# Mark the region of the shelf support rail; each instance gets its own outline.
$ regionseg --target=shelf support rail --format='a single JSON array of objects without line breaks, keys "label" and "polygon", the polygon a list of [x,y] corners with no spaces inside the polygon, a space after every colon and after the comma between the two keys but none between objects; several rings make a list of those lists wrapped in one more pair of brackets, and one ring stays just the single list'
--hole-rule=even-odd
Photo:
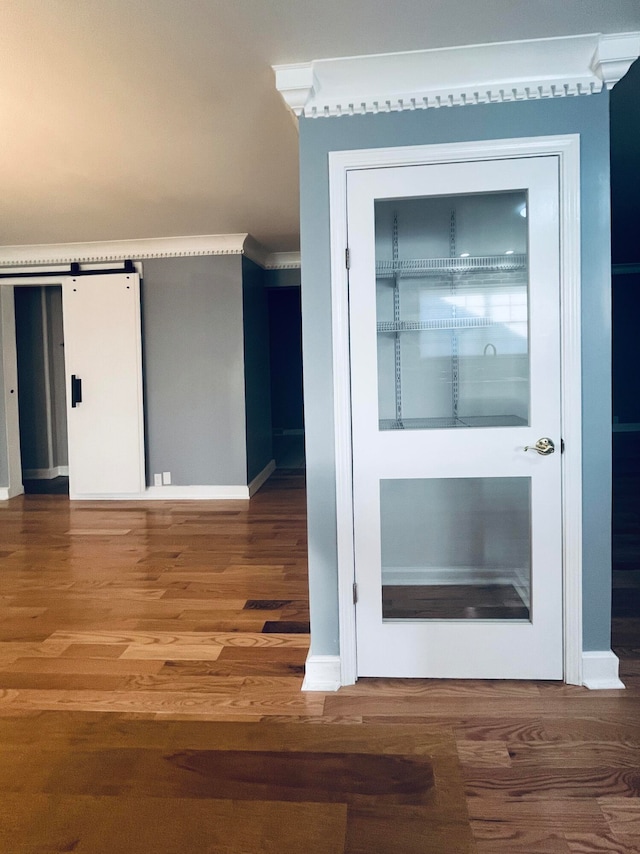
[{"label": "shelf support rail", "polygon": [[[458,335],[455,327],[455,323],[457,319],[457,307],[454,299],[452,299],[452,316],[453,326],[451,332],[451,348],[452,352],[451,363],[452,385],[452,417],[455,423],[458,419],[459,387],[459,362]],[[457,254],[456,235],[456,211],[452,208],[450,216],[450,258],[455,259]],[[456,273],[452,271],[451,275],[450,294],[455,297],[457,286]]]},{"label": "shelf support rail", "polygon": [[[398,330],[401,319],[399,261],[398,228],[398,213],[394,210],[393,219],[392,250],[393,251],[394,285],[393,299],[394,323]],[[402,384],[401,341],[400,332],[396,331],[394,345],[395,367],[395,408],[396,420],[400,429],[402,428],[402,397],[401,388]]]}]

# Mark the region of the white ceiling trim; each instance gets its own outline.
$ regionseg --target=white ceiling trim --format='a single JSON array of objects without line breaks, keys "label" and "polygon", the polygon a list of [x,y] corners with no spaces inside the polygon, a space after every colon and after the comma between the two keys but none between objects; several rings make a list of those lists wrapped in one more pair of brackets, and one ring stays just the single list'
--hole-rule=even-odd
[{"label": "white ceiling trim", "polygon": [[301,256],[300,252],[279,252],[268,255],[263,266],[267,270],[290,269],[299,269],[301,266]]},{"label": "white ceiling trim", "polygon": [[598,46],[594,54],[591,67],[595,74],[602,79],[609,90],[626,74],[632,64],[640,55],[640,32],[600,36]]},{"label": "white ceiling trim", "polygon": [[596,34],[456,47],[400,53],[317,60],[303,64],[274,66],[277,89],[296,116],[322,117],[421,109],[434,107],[501,102],[593,94],[601,91],[604,83],[609,89],[623,76],[640,53],[640,32],[604,36]]},{"label": "white ceiling trim", "polygon": [[0,268],[17,268],[77,263],[98,263],[130,259],[141,260],[160,258],[217,255],[244,255],[265,268],[270,257],[263,247],[248,234],[240,234],[187,236],[96,242],[0,246]]}]

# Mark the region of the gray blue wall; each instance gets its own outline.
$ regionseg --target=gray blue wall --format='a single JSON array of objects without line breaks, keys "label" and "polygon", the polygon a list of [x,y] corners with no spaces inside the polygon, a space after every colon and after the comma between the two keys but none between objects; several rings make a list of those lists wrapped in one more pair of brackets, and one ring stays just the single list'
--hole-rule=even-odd
[{"label": "gray blue wall", "polygon": [[584,563],[583,573],[584,625],[583,646],[587,651],[610,648],[610,607],[611,385],[609,150],[608,93],[592,96],[327,119],[301,119],[300,128],[302,295],[309,530],[309,574],[313,654],[333,655],[339,653],[337,575],[330,268],[328,157],[329,151],[572,133],[581,135],[582,336],[583,340],[583,481]]},{"label": "gray blue wall", "polygon": [[145,390],[145,431],[147,439],[147,481],[150,485],[156,472],[170,471],[174,485],[239,485],[247,483],[244,384],[242,255],[229,255],[146,260],[143,265],[143,347]]},{"label": "gray blue wall", "polygon": [[[143,360],[147,484],[152,485],[154,473],[170,471],[173,485],[245,485],[272,460],[267,302],[261,269],[239,255],[155,259],[144,261],[142,292]],[[43,342],[41,288],[16,288],[16,309],[22,376],[20,403],[24,413],[22,443],[24,468],[48,468],[46,420],[38,408],[44,406]],[[60,322],[62,313],[60,288],[46,288],[51,402],[55,420],[53,427],[54,465],[66,465],[66,420]],[[8,483],[5,404],[0,396],[0,487]]]},{"label": "gray blue wall", "polygon": [[247,447],[247,481],[251,482],[273,458],[272,439],[268,315],[267,297],[264,285],[264,271],[249,259],[242,257],[242,286],[243,308],[245,405]]}]

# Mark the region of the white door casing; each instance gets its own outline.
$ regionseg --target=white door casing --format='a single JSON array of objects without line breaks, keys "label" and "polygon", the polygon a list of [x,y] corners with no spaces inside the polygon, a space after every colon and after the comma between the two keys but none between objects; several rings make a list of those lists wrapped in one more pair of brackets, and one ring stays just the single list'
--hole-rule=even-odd
[{"label": "white door casing", "polygon": [[[561,464],[563,525],[561,546],[564,560],[564,679],[573,683],[581,683],[581,511],[579,281],[579,180],[578,136],[496,141],[450,145],[330,153],[331,220],[332,226],[332,291],[334,346],[335,419],[336,433],[341,656],[342,684],[351,684],[356,678],[355,616],[352,595],[354,572],[354,544],[351,523],[353,516],[351,466],[353,461],[350,437],[351,413],[350,405],[347,276],[344,264],[344,248],[347,243],[346,201],[347,175],[354,170],[422,164],[487,162],[517,157],[551,157],[556,161],[560,176],[560,283],[562,306],[561,329],[562,343],[561,360],[563,437],[566,443],[566,454],[554,458],[557,465]],[[530,461],[519,443],[522,465],[535,467],[538,460]],[[490,468],[477,464],[474,472],[489,474]],[[533,425],[526,441],[536,439]],[[502,446],[504,436],[497,439],[496,454]],[[551,460],[538,458],[542,464]],[[410,444],[419,440],[409,437]]]},{"label": "white door casing", "polygon": [[[140,301],[140,282],[138,273],[68,276],[62,279],[69,456],[70,497],[74,499],[142,494],[145,488]],[[81,381],[81,401],[72,406],[72,376]]]}]

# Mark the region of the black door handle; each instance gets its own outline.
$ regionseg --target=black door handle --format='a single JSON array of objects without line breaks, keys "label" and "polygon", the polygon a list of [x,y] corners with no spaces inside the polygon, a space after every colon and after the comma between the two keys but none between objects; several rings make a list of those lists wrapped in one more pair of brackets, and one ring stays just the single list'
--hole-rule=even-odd
[{"label": "black door handle", "polygon": [[75,375],[71,375],[71,404],[72,408],[76,408],[77,404],[82,402],[82,379]]}]

